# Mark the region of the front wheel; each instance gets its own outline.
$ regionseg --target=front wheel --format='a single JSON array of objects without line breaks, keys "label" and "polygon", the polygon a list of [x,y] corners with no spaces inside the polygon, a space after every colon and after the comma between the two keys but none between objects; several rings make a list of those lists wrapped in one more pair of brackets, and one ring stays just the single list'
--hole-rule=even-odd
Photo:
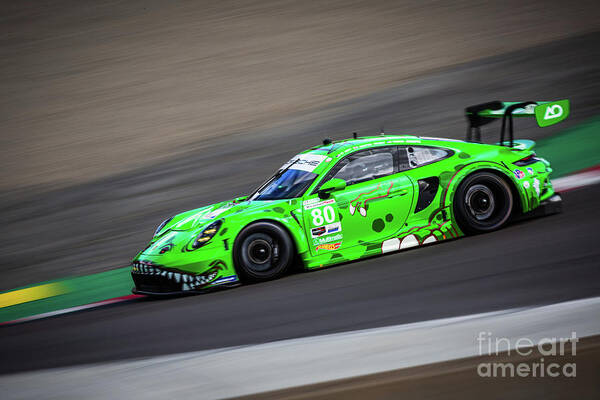
[{"label": "front wheel", "polygon": [[294,246],[292,240],[284,229],[280,226],[274,223],[268,222],[258,222],[248,226],[241,231],[235,241],[233,252],[236,269],[242,280],[248,282],[253,282],[270,280],[279,277],[285,273],[293,263],[294,255]]},{"label": "front wheel", "polygon": [[510,188],[504,179],[490,172],[477,172],[467,177],[459,186],[454,198],[454,213],[458,224],[462,231],[468,234],[473,234],[489,232],[500,228],[508,222],[513,208],[513,196]]}]

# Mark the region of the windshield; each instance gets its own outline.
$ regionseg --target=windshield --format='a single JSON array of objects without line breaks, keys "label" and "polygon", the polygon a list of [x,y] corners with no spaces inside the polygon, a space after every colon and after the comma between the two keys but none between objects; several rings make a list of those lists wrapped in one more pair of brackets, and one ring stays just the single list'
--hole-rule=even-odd
[{"label": "windshield", "polygon": [[296,198],[301,196],[312,183],[318,175],[314,173],[298,169],[287,169],[279,171],[257,190],[248,200],[272,200]]}]

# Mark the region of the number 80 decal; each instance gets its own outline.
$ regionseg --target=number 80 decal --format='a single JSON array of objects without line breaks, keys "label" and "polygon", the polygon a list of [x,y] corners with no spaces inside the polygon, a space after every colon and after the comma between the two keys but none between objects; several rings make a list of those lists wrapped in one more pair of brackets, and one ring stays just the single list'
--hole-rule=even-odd
[{"label": "number 80 decal", "polygon": [[329,205],[322,208],[316,208],[311,211],[312,221],[313,226],[320,226],[326,223],[331,223],[335,221],[335,209]]}]

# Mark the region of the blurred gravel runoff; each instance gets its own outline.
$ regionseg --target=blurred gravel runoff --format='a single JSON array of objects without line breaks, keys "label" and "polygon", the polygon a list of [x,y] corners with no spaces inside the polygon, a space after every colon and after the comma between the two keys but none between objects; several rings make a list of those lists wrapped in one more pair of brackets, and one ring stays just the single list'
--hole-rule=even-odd
[{"label": "blurred gravel runoff", "polygon": [[[384,124],[387,132],[410,132],[462,138],[465,128],[462,109],[474,102],[496,100],[570,98],[573,102],[573,124],[594,113],[599,97],[598,17],[600,9],[598,1],[493,2],[315,1],[83,1],[65,0],[49,2],[2,2],[0,85],[4,96],[0,99],[1,159],[0,204],[2,271],[0,290],[55,277],[96,272],[123,265],[149,240],[155,226],[171,214],[247,192],[296,152],[318,142],[323,136],[344,137],[354,131],[373,134]],[[557,132],[553,129],[543,132],[524,130],[530,136]]]}]

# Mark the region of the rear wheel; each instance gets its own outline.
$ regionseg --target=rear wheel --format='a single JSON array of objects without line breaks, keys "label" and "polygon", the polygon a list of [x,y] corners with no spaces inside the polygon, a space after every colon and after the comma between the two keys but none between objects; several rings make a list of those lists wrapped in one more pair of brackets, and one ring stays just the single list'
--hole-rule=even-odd
[{"label": "rear wheel", "polygon": [[284,229],[280,226],[274,223],[268,222],[258,222],[248,226],[242,230],[236,239],[234,247],[234,260],[237,271],[243,281],[250,282],[264,281],[277,278],[284,274],[293,263],[294,255],[294,246],[292,240]]},{"label": "rear wheel", "polygon": [[505,225],[509,220],[513,207],[513,196],[510,187],[504,179],[490,172],[477,172],[467,177],[459,186],[454,198],[454,213],[459,226],[464,233],[471,234],[484,233],[498,229]]}]

